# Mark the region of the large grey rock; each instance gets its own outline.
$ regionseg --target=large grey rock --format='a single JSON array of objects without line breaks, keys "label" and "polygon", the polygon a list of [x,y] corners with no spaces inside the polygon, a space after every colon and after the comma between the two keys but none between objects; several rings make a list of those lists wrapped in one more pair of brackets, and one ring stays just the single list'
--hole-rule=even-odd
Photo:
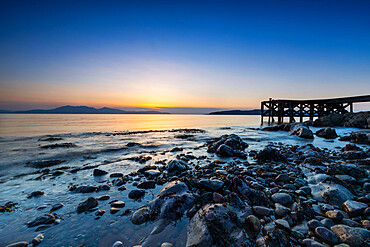
[{"label": "large grey rock", "polygon": [[97,206],[98,205],[98,201],[93,197],[91,197],[89,198],[85,201],[79,204],[77,208],[77,213],[81,213],[89,210]]},{"label": "large grey rock", "polygon": [[271,197],[274,202],[279,203],[283,205],[285,205],[289,204],[292,200],[291,196],[289,194],[285,193],[276,193],[271,196],[273,197]]},{"label": "large grey rock", "polygon": [[178,160],[171,160],[166,166],[166,170],[169,172],[181,172],[186,170],[187,169],[187,165],[184,161]]},{"label": "large grey rock", "polygon": [[314,136],[312,132],[308,127],[303,126],[301,127],[300,127],[294,130],[294,131],[290,134],[295,135],[302,138],[309,139],[314,139]]},{"label": "large grey rock", "polygon": [[328,139],[334,139],[338,137],[338,136],[334,128],[327,127],[329,128],[324,128],[319,130],[315,133],[316,135],[317,136],[322,137]]},{"label": "large grey rock", "polygon": [[367,229],[351,227],[344,225],[336,225],[332,227],[331,228],[331,229],[338,238],[343,242],[351,246],[352,247],[359,247],[364,245],[365,240],[368,240],[370,237],[370,231],[366,230]]},{"label": "large grey rock", "polygon": [[224,183],[223,181],[216,179],[202,179],[201,181],[200,179],[199,185],[204,188],[211,191],[217,191],[221,189],[223,187]]},{"label": "large grey rock", "polygon": [[367,204],[364,203],[351,200],[348,200],[344,202],[343,205],[342,205],[346,212],[351,216],[357,216],[359,215],[368,207]]},{"label": "large grey rock", "polygon": [[237,215],[232,208],[222,204],[208,204],[199,210],[190,221],[188,226],[186,247],[200,247],[223,246],[241,246],[242,242],[246,240],[246,236],[243,233],[243,229],[234,223],[237,221]]}]

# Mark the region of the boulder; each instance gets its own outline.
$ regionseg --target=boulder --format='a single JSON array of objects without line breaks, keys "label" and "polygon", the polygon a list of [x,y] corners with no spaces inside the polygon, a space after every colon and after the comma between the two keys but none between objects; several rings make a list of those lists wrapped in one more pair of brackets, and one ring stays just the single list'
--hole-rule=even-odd
[{"label": "boulder", "polygon": [[98,201],[93,197],[89,197],[87,200],[79,204],[77,208],[77,213],[81,213],[89,210],[96,207],[98,205]]},{"label": "boulder", "polygon": [[328,139],[334,139],[338,137],[338,136],[334,128],[333,128],[327,127],[329,128],[325,128],[318,130],[315,134],[316,136],[321,137]]}]

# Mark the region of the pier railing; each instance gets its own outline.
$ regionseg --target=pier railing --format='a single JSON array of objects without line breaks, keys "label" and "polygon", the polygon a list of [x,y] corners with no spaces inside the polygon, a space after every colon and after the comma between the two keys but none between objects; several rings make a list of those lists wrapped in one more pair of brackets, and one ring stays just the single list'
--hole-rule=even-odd
[{"label": "pier railing", "polygon": [[296,100],[274,99],[271,98],[267,101],[261,101],[261,121],[263,123],[264,117],[268,117],[268,123],[274,123],[276,117],[279,124],[283,122],[285,117],[289,118],[289,122],[295,122],[295,118],[299,118],[300,122],[303,122],[303,118],[307,117],[312,120],[316,117],[320,117],[325,116],[331,114],[343,114],[349,112],[353,112],[353,103],[370,102],[370,95],[363,96],[359,96],[339,98],[325,99],[301,100]]}]

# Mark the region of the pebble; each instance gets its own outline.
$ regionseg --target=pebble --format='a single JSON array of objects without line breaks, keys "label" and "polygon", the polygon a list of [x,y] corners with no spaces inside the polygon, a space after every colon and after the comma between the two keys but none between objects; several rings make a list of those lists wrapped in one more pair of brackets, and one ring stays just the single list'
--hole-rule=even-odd
[{"label": "pebble", "polygon": [[173,247],[173,244],[172,243],[164,242],[166,243],[162,243],[161,246],[162,247]]},{"label": "pebble", "polygon": [[4,247],[27,247],[29,245],[28,242],[24,241],[19,241],[21,242],[15,242],[17,243],[10,244]]},{"label": "pebble", "polygon": [[101,201],[110,199],[110,196],[108,195],[103,195],[99,197],[96,199]]},{"label": "pebble", "polygon": [[253,209],[254,213],[258,215],[259,216],[270,216],[268,215],[272,214],[272,210],[266,207],[260,206],[253,206]]},{"label": "pebble", "polygon": [[287,205],[288,204],[292,201],[292,197],[289,194],[285,193],[276,193],[272,195],[272,200],[277,203],[279,203],[283,205]]},{"label": "pebble", "polygon": [[308,220],[307,225],[310,230],[314,230],[318,227],[323,227],[324,225],[319,221],[315,219],[309,221]]},{"label": "pebble", "polygon": [[335,210],[331,211],[327,211],[325,214],[327,217],[331,219],[335,222],[341,222],[344,217],[343,218],[343,214],[337,211],[333,211]]},{"label": "pebble", "polygon": [[111,207],[121,208],[125,207],[125,202],[121,201],[116,201],[111,203]]},{"label": "pebble", "polygon": [[141,189],[134,189],[132,190],[131,190],[128,196],[131,199],[137,199],[144,196],[145,194],[145,190]]},{"label": "pebble", "polygon": [[317,227],[315,230],[315,235],[323,241],[332,245],[337,243],[339,242],[338,239],[334,233],[330,230],[324,227]]},{"label": "pebble", "polygon": [[361,215],[362,212],[368,207],[367,204],[364,203],[351,200],[346,200],[342,205],[344,209],[349,215],[353,217],[356,216]]},{"label": "pebble", "polygon": [[138,184],[137,187],[141,189],[154,189],[156,185],[155,181],[151,180],[146,180],[148,181],[144,181]]},{"label": "pebble", "polygon": [[200,179],[199,185],[207,190],[214,191],[218,191],[223,187],[224,183],[223,181],[216,179],[210,180],[212,179],[202,179],[201,181]]},{"label": "pebble", "polygon": [[249,215],[245,220],[245,224],[244,228],[249,234],[256,235],[260,232],[261,228],[261,223],[259,219],[255,216],[253,215]]},{"label": "pebble", "polygon": [[363,246],[365,239],[369,239],[370,237],[370,231],[366,230],[362,228],[357,228],[351,227],[344,225],[336,225],[332,227],[331,226],[331,231],[343,242],[351,246],[352,247],[356,247]]},{"label": "pebble", "polygon": [[275,223],[277,226],[286,230],[290,230],[290,226],[288,222],[286,220],[282,219],[279,219],[275,220]]},{"label": "pebble", "polygon": [[314,240],[310,239],[304,239],[302,242],[304,246],[309,247],[326,247],[326,246]]},{"label": "pebble", "polygon": [[58,204],[54,204],[51,209],[51,211],[55,211],[63,207],[65,205],[61,203],[56,203]]},{"label": "pebble", "polygon": [[98,201],[93,197],[89,197],[87,200],[81,203],[77,206],[77,213],[81,213],[89,210],[92,209],[98,205]]},{"label": "pebble", "polygon": [[43,234],[38,234],[32,241],[33,246],[36,246],[40,244],[44,239],[44,238]]},{"label": "pebble", "polygon": [[121,241],[117,241],[111,246],[114,247],[123,247],[123,243]]},{"label": "pebble", "polygon": [[109,173],[105,171],[100,169],[94,169],[93,174],[95,176],[102,176],[107,174]]}]

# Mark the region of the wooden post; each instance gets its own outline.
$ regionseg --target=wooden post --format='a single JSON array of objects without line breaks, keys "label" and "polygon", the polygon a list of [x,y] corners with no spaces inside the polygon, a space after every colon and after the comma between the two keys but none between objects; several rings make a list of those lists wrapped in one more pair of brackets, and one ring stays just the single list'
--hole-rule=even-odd
[{"label": "wooden post", "polygon": [[353,103],[350,103],[350,112],[353,113]]},{"label": "wooden post", "polygon": [[302,124],[303,120],[303,103],[300,103],[300,108],[299,106],[300,110],[300,121]]},{"label": "wooden post", "polygon": [[293,111],[292,104],[293,103],[289,102],[289,111],[290,123],[292,123],[294,119],[293,116]]},{"label": "wooden post", "polygon": [[261,124],[263,124],[264,110],[264,104],[265,103],[261,102]]},{"label": "wooden post", "polygon": [[314,115],[314,105],[312,102],[310,105],[310,114],[309,112],[310,116],[310,120],[313,121]]}]

